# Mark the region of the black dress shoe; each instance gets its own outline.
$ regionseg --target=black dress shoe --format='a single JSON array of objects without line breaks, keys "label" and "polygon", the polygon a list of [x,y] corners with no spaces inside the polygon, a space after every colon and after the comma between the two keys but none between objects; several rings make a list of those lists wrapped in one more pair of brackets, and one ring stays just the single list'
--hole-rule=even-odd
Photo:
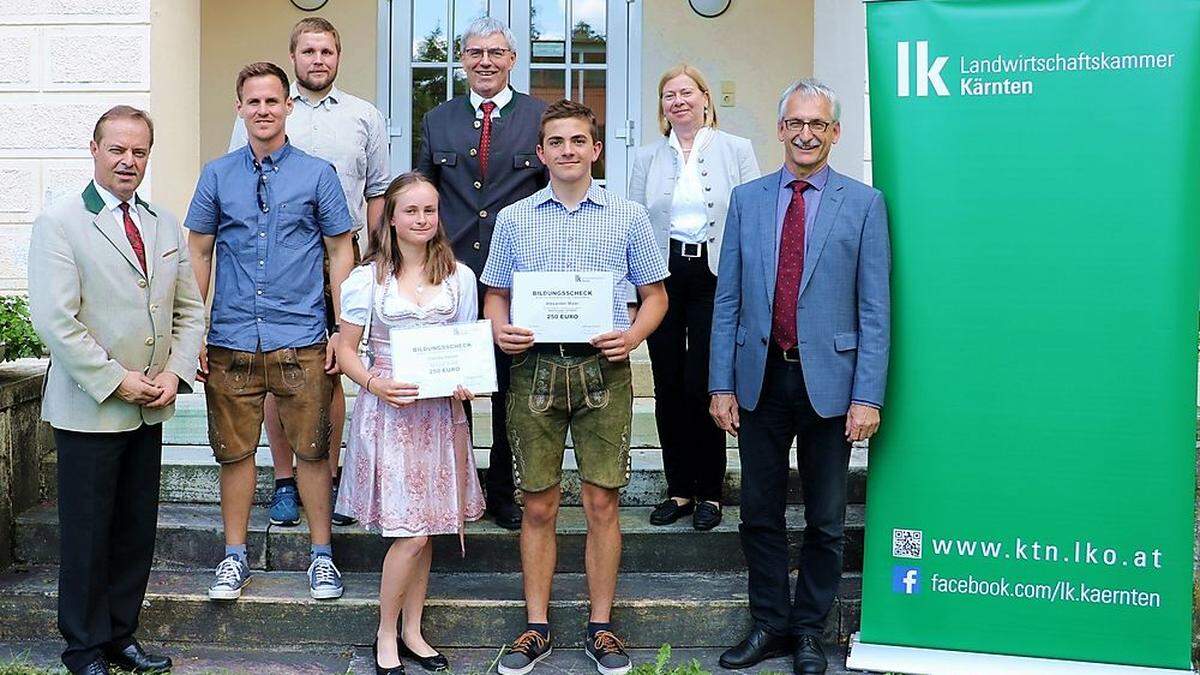
[{"label": "black dress shoe", "polygon": [[665,525],[673,523],[685,516],[693,513],[695,506],[695,501],[690,501],[684,505],[679,505],[674,499],[669,497],[655,508],[650,515],[650,524],[658,526]]},{"label": "black dress shoe", "polygon": [[106,662],[103,658],[97,658],[82,669],[71,671],[74,675],[110,675],[110,670]]},{"label": "black dress shoe", "polygon": [[147,654],[138,643],[134,642],[119,651],[113,650],[106,650],[105,655],[109,664],[116,669],[137,673],[165,673],[170,671],[172,667],[172,660],[166,656]]},{"label": "black dress shoe", "polygon": [[488,500],[486,512],[492,515],[498,525],[503,528],[509,530],[520,530],[523,515],[521,510],[514,501],[503,499]]},{"label": "black dress shoe", "polygon": [[417,654],[409,648],[402,638],[398,638],[398,642],[399,652],[402,657],[406,657],[413,660],[423,669],[430,672],[441,672],[449,670],[449,666],[448,659],[442,654],[438,652],[431,656],[421,656]]},{"label": "black dress shoe", "polygon": [[375,667],[375,671],[376,675],[406,675],[402,659],[397,666],[386,668],[379,665],[378,658],[378,643],[376,639],[372,646],[372,660]]},{"label": "black dress shoe", "polygon": [[794,665],[794,674],[799,675],[820,675],[826,672],[828,663],[820,637],[812,634],[805,634],[796,638],[796,645],[793,653]]},{"label": "black dress shoe", "polygon": [[774,636],[761,628],[755,627],[743,641],[727,650],[720,656],[719,663],[723,668],[732,669],[741,669],[751,667],[766,659],[784,656],[788,653],[790,641],[786,636]]},{"label": "black dress shoe", "polygon": [[706,501],[698,504],[693,515],[693,526],[695,530],[702,531],[710,530],[719,525],[722,519],[722,512],[721,508]]}]

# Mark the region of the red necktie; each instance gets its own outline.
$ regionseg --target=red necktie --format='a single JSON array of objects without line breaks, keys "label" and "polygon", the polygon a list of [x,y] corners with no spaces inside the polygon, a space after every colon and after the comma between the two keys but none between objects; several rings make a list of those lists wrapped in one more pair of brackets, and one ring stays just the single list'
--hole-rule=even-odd
[{"label": "red necktie", "polygon": [[803,193],[810,185],[806,181],[794,180],[789,183],[794,193],[785,213],[780,241],[772,318],[772,338],[784,352],[797,345],[797,331],[796,314],[800,283],[803,271],[805,238],[805,207]]},{"label": "red necktie", "polygon": [[147,272],[144,245],[142,238],[129,212],[131,206],[126,202],[122,202],[119,207],[123,214],[124,227],[126,235],[137,258],[140,264],[144,274]]},{"label": "red necktie", "polygon": [[478,158],[481,178],[485,178],[487,171],[491,138],[492,122],[491,114],[496,109],[496,104],[491,101],[483,101],[480,106],[483,116]]}]

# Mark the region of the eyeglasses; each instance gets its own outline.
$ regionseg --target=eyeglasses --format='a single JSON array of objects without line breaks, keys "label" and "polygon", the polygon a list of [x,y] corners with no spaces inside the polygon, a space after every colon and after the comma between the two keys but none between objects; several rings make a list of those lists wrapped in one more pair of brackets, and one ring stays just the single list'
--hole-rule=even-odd
[{"label": "eyeglasses", "polygon": [[789,118],[782,121],[783,126],[789,131],[794,132],[801,132],[806,125],[813,133],[824,133],[833,123],[829,121],[817,119],[815,120],[805,120],[794,118]]},{"label": "eyeglasses", "polygon": [[473,61],[481,60],[485,53],[492,60],[500,60],[509,54],[512,50],[505,48],[491,48],[487,49],[477,48],[467,48],[462,51],[464,58]]}]

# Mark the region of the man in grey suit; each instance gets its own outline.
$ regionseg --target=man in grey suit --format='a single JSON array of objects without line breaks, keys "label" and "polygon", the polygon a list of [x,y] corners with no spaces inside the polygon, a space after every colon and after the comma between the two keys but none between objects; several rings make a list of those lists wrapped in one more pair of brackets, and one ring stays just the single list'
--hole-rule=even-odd
[{"label": "man in grey suit", "polygon": [[[486,16],[471,23],[463,34],[461,59],[470,91],[430,110],[422,120],[422,143],[416,168],[436,184],[440,197],[440,220],[450,238],[456,258],[481,276],[488,252],[498,211],[536,192],[549,182],[545,167],[537,155],[541,117],[547,104],[512,89],[508,79],[516,60],[516,43],[505,23]],[[501,527],[514,530],[521,528],[521,512],[514,502],[511,449],[508,444],[505,420],[505,399],[508,389],[510,358],[496,348],[498,391],[492,397],[492,449],[486,479],[487,509]],[[486,291],[481,284],[478,292],[481,303]]]},{"label": "man in grey suit", "polygon": [[[839,106],[833,90],[814,80],[800,80],[783,91],[779,106],[778,137],[785,151],[783,168],[734,189],[727,217],[715,299],[710,364],[710,412],[719,426],[739,438],[742,473],[741,538],[749,569],[749,604],[755,626],[747,638],[721,655],[721,666],[743,669],[792,650],[795,673],[824,673],[828,664],[820,639],[841,578],[847,475],[851,443],[870,438],[878,428],[885,390],[890,342],[890,248],[885,204],[881,192],[831,170],[826,159],[840,135]],[[796,440],[806,520],[794,601],[789,591],[788,552],[785,517],[789,447]]]},{"label": "man in grey suit", "polygon": [[178,221],[167,212],[144,201],[136,192],[145,174],[153,139],[153,126],[146,112],[127,106],[115,106],[97,120],[90,148],[94,163],[94,179],[81,191],[51,204],[33,224],[29,260],[31,321],[52,354],[42,404],[42,416],[53,428],[57,451],[60,561],[58,625],[67,645],[61,659],[72,673],[108,674],[109,664],[134,673],[170,670],[171,659],[146,653],[134,638],[154,552],[160,479],[162,422],[172,416],[177,391],[190,392],[204,329],[203,307]]}]

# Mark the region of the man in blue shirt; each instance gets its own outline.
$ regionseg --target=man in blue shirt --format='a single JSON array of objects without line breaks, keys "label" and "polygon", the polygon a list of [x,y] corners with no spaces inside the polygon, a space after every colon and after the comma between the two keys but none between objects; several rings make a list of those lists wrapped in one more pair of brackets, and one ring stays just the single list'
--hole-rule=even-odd
[{"label": "man in blue shirt", "polygon": [[308,573],[311,596],[316,599],[338,598],[344,592],[341,577],[332,560],[330,537],[329,409],[333,378],[339,376],[334,357],[337,335],[325,336],[322,255],[329,253],[334,315],[339,314],[340,286],[352,267],[352,220],[334,166],[289,145],[283,124],[292,108],[287,75],[275,64],[260,62],[244,67],[237,78],[238,112],[247,128],[249,144],[209,163],[202,172],[185,222],[201,295],[207,299],[214,251],[216,256],[215,286],[207,345],[200,356],[200,376],[204,377],[211,447],[221,467],[221,505],[226,541],[226,557],[218,564],[209,597],[218,600],[237,600],[250,577],[246,552],[246,536],[256,477],[254,458],[264,417],[263,405],[268,392],[276,398],[283,429],[299,460],[297,482],[310,527],[312,561]]}]

